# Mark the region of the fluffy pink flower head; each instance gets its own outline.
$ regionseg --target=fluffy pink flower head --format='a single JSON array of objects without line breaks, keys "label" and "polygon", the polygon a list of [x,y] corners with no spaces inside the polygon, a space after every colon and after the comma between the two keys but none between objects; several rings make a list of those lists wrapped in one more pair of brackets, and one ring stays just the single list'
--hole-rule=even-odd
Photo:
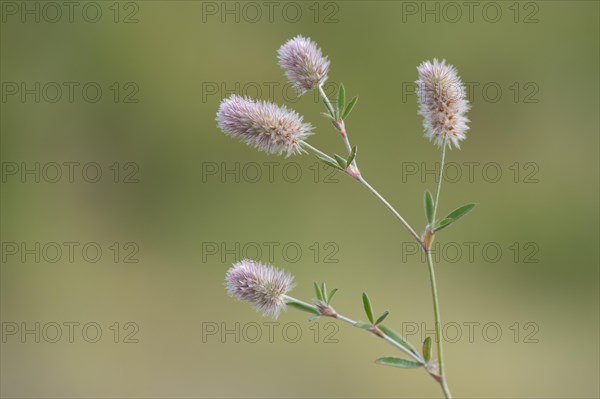
[{"label": "fluffy pink flower head", "polygon": [[448,64],[444,60],[440,62],[434,58],[433,63],[429,61],[423,62],[418,68],[419,80],[416,81],[419,106],[419,114],[423,116],[423,124],[425,132],[425,136],[440,146],[447,140],[449,147],[453,144],[456,148],[460,148],[459,142],[466,138],[466,132],[469,128],[467,124],[468,120],[465,115],[469,108],[469,104],[466,98],[466,91],[454,67]]},{"label": "fluffy pink flower head", "polygon": [[227,271],[226,280],[226,285],[229,295],[243,301],[247,301],[253,303],[257,311],[262,311],[264,316],[273,316],[276,320],[281,310],[285,309],[286,303],[285,298],[285,294],[293,288],[293,277],[283,271],[270,266],[259,263],[248,259],[236,263]]},{"label": "fluffy pink flower head", "polygon": [[237,95],[233,95],[222,101],[216,117],[218,127],[226,134],[238,138],[259,150],[274,154],[286,153],[288,155],[301,153],[300,142],[312,134],[312,126],[303,122],[303,118],[294,111],[290,110],[283,106],[279,106],[269,102],[261,101],[255,101]]},{"label": "fluffy pink flower head", "polygon": [[300,95],[317,88],[326,81],[330,63],[326,56],[324,57],[321,50],[317,47],[316,43],[299,35],[282,45],[278,51],[279,64],[285,71],[285,75]]}]

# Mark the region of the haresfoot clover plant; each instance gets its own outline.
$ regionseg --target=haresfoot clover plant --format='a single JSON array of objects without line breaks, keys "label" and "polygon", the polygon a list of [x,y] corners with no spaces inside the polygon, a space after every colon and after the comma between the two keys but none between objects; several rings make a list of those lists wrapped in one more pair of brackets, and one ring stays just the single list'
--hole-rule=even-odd
[{"label": "haresfoot clover plant", "polygon": [[437,233],[471,211],[476,204],[467,204],[459,207],[442,218],[437,217],[447,147],[460,148],[459,143],[465,139],[469,121],[465,115],[469,108],[464,87],[455,68],[442,60],[425,61],[418,68],[418,88],[419,114],[423,117],[424,135],[441,148],[441,163],[435,197],[427,190],[424,195],[425,226],[422,234],[418,234],[394,207],[365,180],[357,164],[357,147],[351,145],[344,122],[357,103],[358,96],[346,101],[345,87],[340,85],[336,100],[332,103],[322,88],[328,76],[330,63],[314,42],[301,36],[297,36],[284,44],[278,51],[279,64],[294,87],[301,94],[317,89],[327,110],[322,115],[329,119],[342,138],[347,154],[330,156],[305,141],[312,133],[312,126],[303,122],[303,118],[286,107],[234,95],[222,101],[216,118],[218,126],[225,134],[239,138],[249,145],[272,154],[298,154],[312,152],[324,163],[347,174],[359,182],[393,214],[419,245],[426,257],[433,300],[437,360],[433,358],[432,339],[427,336],[420,351],[394,330],[382,324],[389,316],[388,311],[376,315],[368,295],[362,293],[362,300],[367,322],[354,320],[339,313],[330,305],[338,288],[328,291],[325,283],[314,285],[315,297],[310,304],[287,295],[294,285],[292,276],[276,268],[247,259],[236,262],[226,275],[226,287],[231,296],[251,303],[266,316],[276,317],[288,307],[311,313],[313,318],[330,317],[367,331],[399,349],[405,356],[388,356],[377,359],[376,364],[404,368],[424,368],[440,385],[446,398],[452,398],[446,376],[441,328],[441,316],[435,272],[430,249]]}]

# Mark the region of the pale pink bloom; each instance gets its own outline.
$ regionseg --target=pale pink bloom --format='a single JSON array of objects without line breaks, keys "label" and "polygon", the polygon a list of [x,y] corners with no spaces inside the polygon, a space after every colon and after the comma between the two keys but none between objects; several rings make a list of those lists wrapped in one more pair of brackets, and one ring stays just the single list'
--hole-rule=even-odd
[{"label": "pale pink bloom", "polygon": [[289,274],[276,268],[248,259],[236,263],[227,271],[226,280],[226,285],[229,295],[243,301],[247,301],[254,304],[257,311],[262,311],[264,316],[273,316],[276,320],[281,310],[285,309],[286,303],[285,294],[293,288],[293,277]]},{"label": "pale pink bloom", "polygon": [[460,148],[459,142],[466,138],[466,133],[469,128],[467,124],[468,120],[465,115],[469,108],[469,104],[466,98],[466,91],[454,67],[448,64],[444,60],[440,62],[434,58],[433,63],[429,61],[423,62],[418,68],[419,80],[416,81],[419,106],[419,114],[423,116],[423,124],[426,136],[440,147],[447,138],[449,147],[452,143],[456,148]]},{"label": "pale pink bloom", "polygon": [[218,127],[226,134],[238,138],[259,150],[274,154],[297,154],[301,152],[300,141],[305,139],[312,134],[312,126],[303,122],[303,118],[294,111],[290,110],[283,106],[279,106],[269,102],[254,100],[236,95],[232,96],[222,101],[216,117]]},{"label": "pale pink bloom", "polygon": [[328,59],[322,55],[322,51],[317,47],[316,43],[307,38],[303,37],[299,35],[282,45],[278,51],[279,64],[285,71],[285,75],[299,93],[301,95],[308,91],[316,89],[326,81],[330,63]]}]

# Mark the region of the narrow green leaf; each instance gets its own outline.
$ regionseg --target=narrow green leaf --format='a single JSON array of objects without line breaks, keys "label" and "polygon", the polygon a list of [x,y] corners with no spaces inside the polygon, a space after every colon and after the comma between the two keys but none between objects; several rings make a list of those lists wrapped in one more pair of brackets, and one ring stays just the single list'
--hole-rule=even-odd
[{"label": "narrow green leaf", "polygon": [[356,156],[357,150],[357,146],[354,146],[347,160],[346,161],[346,165],[351,165]]},{"label": "narrow green leaf", "polygon": [[446,219],[441,220],[434,229],[434,232],[436,232],[446,227],[454,221],[453,219],[449,219],[445,218]]},{"label": "narrow green leaf", "polygon": [[285,304],[290,307],[299,310],[317,315],[320,315],[320,313],[316,307],[303,303],[293,301],[289,301]]},{"label": "narrow green leaf", "polygon": [[311,316],[308,320],[309,322],[319,319],[320,315],[313,315],[315,316]]},{"label": "narrow green leaf", "polygon": [[430,192],[426,190],[424,197],[424,208],[427,221],[430,225],[432,224],[433,220],[433,215],[434,203],[433,198]]},{"label": "narrow green leaf", "polygon": [[423,356],[425,361],[428,362],[431,358],[431,352],[432,342],[431,337],[428,336],[425,340],[423,344]]},{"label": "narrow green leaf", "polygon": [[357,321],[354,325],[355,327],[363,329],[367,329],[367,330],[373,327],[373,325],[371,324],[359,321]]},{"label": "narrow green leaf", "polygon": [[338,95],[338,113],[341,113],[344,108],[345,102],[345,89],[343,84],[341,84],[340,87]]},{"label": "narrow green leaf", "polygon": [[462,206],[456,209],[446,216],[446,218],[448,218],[456,220],[461,217],[465,215],[469,212],[475,207],[475,203],[471,203]]},{"label": "narrow green leaf", "polygon": [[342,116],[342,119],[345,120],[353,109],[358,99],[358,97],[354,97],[348,104],[345,109]]},{"label": "narrow green leaf", "polygon": [[376,320],[375,325],[377,325],[384,321],[387,317],[389,315],[389,311],[386,311]]},{"label": "narrow green leaf", "polygon": [[446,227],[451,224],[471,211],[475,206],[475,204],[471,203],[462,206],[456,209],[450,213],[435,227],[434,232],[436,232]]},{"label": "narrow green leaf", "polygon": [[382,357],[376,360],[377,364],[396,367],[403,368],[416,368],[421,367],[420,363],[397,357]]},{"label": "narrow green leaf", "polygon": [[333,116],[328,113],[321,112],[320,114],[333,122],[337,121],[335,120],[337,119],[333,117]]},{"label": "narrow green leaf", "polygon": [[316,294],[317,299],[321,301],[323,300],[323,296],[319,286],[318,286],[317,282],[314,282],[315,296]]},{"label": "narrow green leaf", "polygon": [[328,304],[330,303],[333,297],[336,293],[338,290],[338,288],[334,288],[334,290],[333,288],[329,294],[328,299]]},{"label": "narrow green leaf", "polygon": [[340,156],[336,154],[334,154],[334,157],[338,164],[342,169],[345,169],[347,167],[346,162],[347,161]]},{"label": "narrow green leaf", "polygon": [[323,301],[326,303],[328,303],[329,300],[327,290],[326,284],[324,281],[321,286],[321,290],[323,298]]},{"label": "narrow green leaf", "polygon": [[340,168],[339,165],[336,164],[328,160],[322,158],[318,158],[319,160],[328,166],[333,168],[337,170],[344,170]]},{"label": "narrow green leaf", "polygon": [[370,299],[366,293],[363,293],[363,297],[362,295],[363,301],[364,309],[368,318],[371,323],[374,323],[373,311]]},{"label": "narrow green leaf", "polygon": [[417,352],[411,344],[407,341],[399,334],[393,330],[383,325],[378,325],[379,329],[387,336],[394,341],[405,348],[407,350],[416,354],[417,354]]}]

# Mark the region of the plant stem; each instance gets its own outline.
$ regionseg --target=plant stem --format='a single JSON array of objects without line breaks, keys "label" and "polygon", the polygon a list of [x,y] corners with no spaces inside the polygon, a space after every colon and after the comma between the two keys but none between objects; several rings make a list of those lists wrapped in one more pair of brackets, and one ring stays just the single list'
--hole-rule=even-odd
[{"label": "plant stem", "polygon": [[[443,357],[443,342],[441,331],[441,316],[438,297],[434,266],[430,251],[425,247],[420,237],[416,232],[391,204],[368,183],[362,176],[358,176],[357,180],[389,209],[392,213],[404,226],[419,244],[426,255],[429,273],[433,299],[437,347],[439,366],[439,375],[436,379],[440,384],[446,398],[451,399],[452,397],[446,381]],[[436,198],[434,205],[434,222],[441,190],[441,182],[443,178],[443,169],[445,160],[446,142],[444,142],[443,146],[440,174],[437,187]],[[302,140],[301,145],[323,158],[335,163],[335,160],[326,154],[305,142]],[[350,324],[356,324],[353,320],[349,319],[344,316],[338,315],[339,319]],[[405,351],[405,349],[395,344],[393,340],[387,339],[387,341]],[[408,354],[414,357],[414,354],[410,353]],[[377,335],[375,332],[371,331],[373,334]]]},{"label": "plant stem", "polygon": [[[376,336],[383,339],[390,344],[395,347],[401,350],[410,356],[416,361],[422,365],[425,365],[425,361],[421,357],[410,351],[390,338],[378,329],[375,326],[375,329],[371,329],[367,330]],[[334,317],[353,326],[358,322],[342,315],[338,314]]]},{"label": "plant stem", "polygon": [[[442,377],[433,370],[427,367],[427,363],[419,354],[408,349],[384,333],[376,326],[372,326],[374,327],[364,330],[369,332],[373,335],[384,340],[396,348],[407,354],[418,363],[425,368],[426,371],[437,381],[441,384],[447,399],[451,397],[448,388]],[[334,318],[346,323],[355,327],[358,322],[350,318],[338,313],[330,307],[327,308],[332,312],[330,313],[321,313],[321,316]],[[288,303],[293,302],[301,304],[311,308],[315,310],[316,313],[321,311],[315,306],[284,294],[284,298]]]},{"label": "plant stem", "polygon": [[437,184],[436,195],[433,212],[432,220],[435,225],[436,220],[436,216],[438,205],[443,177],[443,172],[444,168],[446,151],[447,143],[446,139],[444,139],[442,153],[439,176]]},{"label": "plant stem", "polygon": [[335,118],[335,113],[334,109],[323,88],[322,85],[320,85],[318,86],[319,92],[320,94],[325,103],[326,107],[333,118]]},{"label": "plant stem", "polygon": [[337,165],[337,161],[333,158],[321,151],[309,144],[305,141],[300,141],[300,145],[313,152],[320,157],[329,161]]},{"label": "plant stem", "polygon": [[[443,338],[441,332],[442,328],[441,315],[438,296],[435,272],[434,267],[433,260],[431,255],[430,248],[422,247],[426,255],[430,279],[433,300],[435,321],[436,337],[439,367],[440,384],[447,399],[452,397],[446,380],[443,353]],[[434,204],[432,223],[436,224],[436,216],[441,189],[447,144],[447,140],[445,138],[443,145],[439,177],[437,182],[436,197]],[[435,236],[432,236],[429,246],[433,243]]]},{"label": "plant stem", "polygon": [[433,300],[435,321],[436,339],[438,356],[439,366],[440,385],[442,386],[446,398],[451,398],[451,394],[445,378],[443,356],[443,340],[441,332],[441,317],[438,297],[436,280],[433,262],[431,252],[427,250],[425,250],[427,257],[427,261],[430,277]]},{"label": "plant stem", "polygon": [[[349,141],[344,122],[339,114],[337,119],[340,119],[333,122],[334,127],[338,130],[343,139],[344,144],[347,151],[348,155],[352,152],[352,147]],[[325,103],[325,104],[331,115],[335,118],[335,114],[333,110],[333,107],[330,101],[320,84],[319,89],[320,95]],[[355,158],[352,162],[354,168],[358,169]],[[343,112],[343,109],[338,111]]]},{"label": "plant stem", "polygon": [[362,176],[357,179],[364,186],[378,199],[386,206],[403,225],[415,239],[420,246],[423,247],[423,244],[420,237],[412,227],[408,223],[392,206],[383,196],[381,196]]},{"label": "plant stem", "polygon": [[284,300],[286,300],[286,302],[295,302],[299,304],[303,305],[307,307],[313,308],[317,313],[319,312],[316,306],[314,306],[298,299],[287,295],[283,295]]}]

